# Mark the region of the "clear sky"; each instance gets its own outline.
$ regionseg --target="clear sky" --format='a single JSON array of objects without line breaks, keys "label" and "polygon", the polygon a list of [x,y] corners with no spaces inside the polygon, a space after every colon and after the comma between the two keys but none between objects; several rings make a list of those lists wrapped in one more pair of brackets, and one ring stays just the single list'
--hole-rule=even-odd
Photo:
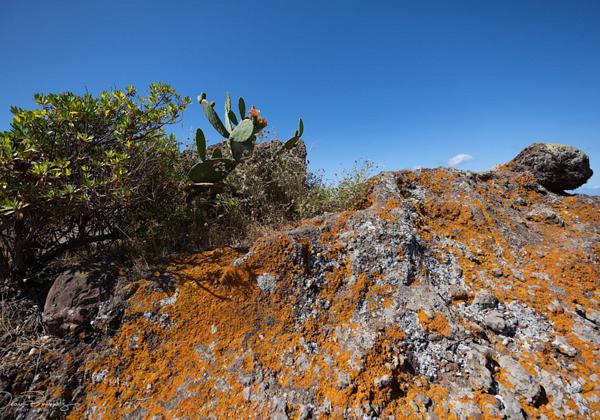
[{"label": "clear sky", "polygon": [[[9,105],[31,107],[34,92],[87,91],[93,92],[133,84],[140,90],[155,80],[169,83],[183,94],[194,98],[204,90],[220,109],[227,90],[260,108],[276,134],[285,137],[293,133],[298,115],[303,118],[312,169],[324,169],[329,176],[366,158],[384,169],[445,166],[452,162],[465,169],[483,170],[513,157],[525,146],[537,140],[570,144],[587,151],[596,174],[582,191],[600,193],[600,1],[384,1],[368,0],[230,1],[2,0],[0,4],[0,130],[9,127]],[[201,126],[214,142],[219,138],[203,119],[199,104],[193,103],[174,132],[183,143]]]}]

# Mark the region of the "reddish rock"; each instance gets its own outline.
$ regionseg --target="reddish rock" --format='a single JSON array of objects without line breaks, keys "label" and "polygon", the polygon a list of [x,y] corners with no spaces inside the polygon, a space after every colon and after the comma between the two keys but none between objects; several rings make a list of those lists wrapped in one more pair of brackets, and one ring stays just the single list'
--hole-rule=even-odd
[{"label": "reddish rock", "polygon": [[81,329],[86,329],[90,327],[90,323],[97,313],[102,302],[106,300],[113,287],[116,277],[110,265],[98,265],[93,267],[67,270],[56,277],[46,299],[43,314],[43,322],[48,332],[55,335],[62,336]]}]

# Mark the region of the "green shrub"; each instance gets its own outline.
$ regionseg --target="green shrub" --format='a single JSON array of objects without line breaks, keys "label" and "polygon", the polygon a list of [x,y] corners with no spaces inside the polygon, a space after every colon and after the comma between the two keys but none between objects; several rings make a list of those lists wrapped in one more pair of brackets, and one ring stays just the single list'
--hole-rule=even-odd
[{"label": "green shrub", "polygon": [[0,267],[20,276],[29,275],[66,251],[117,238],[142,239],[160,229],[161,221],[177,201],[182,201],[182,185],[185,174],[174,137],[166,135],[164,127],[178,120],[190,99],[180,97],[169,85],[151,84],[147,98],[139,96],[133,88],[102,93],[97,97],[67,93],[34,96],[39,109],[31,110],[12,108],[13,119],[10,130],[0,134]]},{"label": "green shrub", "polygon": [[246,159],[224,180],[223,189],[215,198],[215,223],[208,224],[215,227],[210,236],[214,245],[242,240],[247,242],[251,240],[265,228],[278,228],[287,223],[298,219],[297,207],[306,190],[306,151],[304,143],[300,141],[293,149],[281,151],[281,142],[275,140],[257,144],[251,157]]},{"label": "green shrub", "polygon": [[303,218],[311,217],[328,212],[338,212],[348,210],[354,210],[360,208],[365,200],[368,187],[368,181],[373,171],[374,167],[373,163],[368,160],[361,164],[355,161],[355,165],[351,170],[345,171],[342,175],[340,180],[334,183],[328,183],[324,181],[322,174],[316,173],[309,173],[307,179],[305,192],[300,199],[297,208],[298,214]]}]

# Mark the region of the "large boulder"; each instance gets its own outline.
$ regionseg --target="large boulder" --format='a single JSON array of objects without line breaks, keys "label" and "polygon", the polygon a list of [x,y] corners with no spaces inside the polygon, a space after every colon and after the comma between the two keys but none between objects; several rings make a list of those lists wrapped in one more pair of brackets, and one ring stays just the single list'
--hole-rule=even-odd
[{"label": "large boulder", "polygon": [[516,156],[508,165],[511,170],[518,172],[530,172],[540,184],[550,191],[555,192],[560,192],[577,188],[586,183],[593,173],[590,165],[588,156],[580,150],[574,147],[566,145],[545,143],[535,143],[527,147]]},{"label": "large boulder", "polygon": [[97,314],[101,304],[109,298],[117,277],[117,273],[112,264],[98,264],[89,267],[65,270],[56,277],[47,296],[42,317],[45,328],[50,334],[62,336],[91,327],[91,322]]}]

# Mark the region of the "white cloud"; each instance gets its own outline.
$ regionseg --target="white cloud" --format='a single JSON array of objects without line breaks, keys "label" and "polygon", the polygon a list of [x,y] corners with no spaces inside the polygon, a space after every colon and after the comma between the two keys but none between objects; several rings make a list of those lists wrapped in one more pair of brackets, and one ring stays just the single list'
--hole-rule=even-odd
[{"label": "white cloud", "polygon": [[447,165],[452,167],[460,165],[469,161],[473,160],[473,156],[464,153],[460,153],[452,157],[447,161]]}]

